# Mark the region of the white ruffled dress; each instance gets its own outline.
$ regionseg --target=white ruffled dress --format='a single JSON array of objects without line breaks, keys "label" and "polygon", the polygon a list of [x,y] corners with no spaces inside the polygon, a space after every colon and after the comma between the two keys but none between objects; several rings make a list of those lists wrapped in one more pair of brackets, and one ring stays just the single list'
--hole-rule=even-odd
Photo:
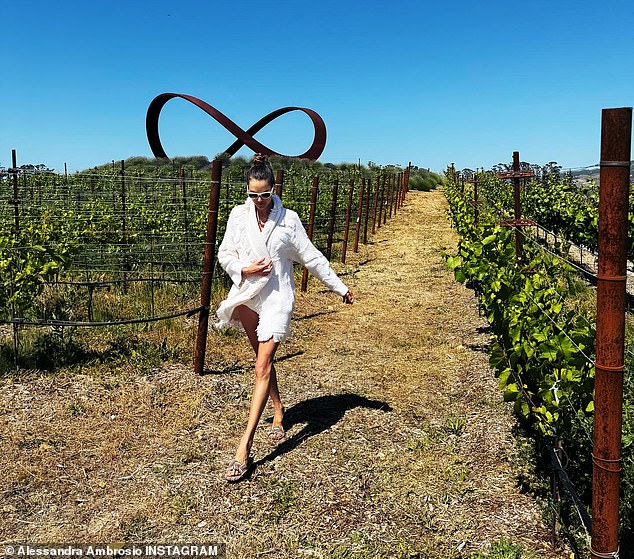
[{"label": "white ruffled dress", "polygon": [[[248,198],[245,203],[233,208],[229,216],[224,237],[218,252],[218,261],[231,278],[233,284],[226,299],[222,302],[217,310],[218,321],[214,324],[217,329],[228,326],[243,327],[234,311],[240,305],[245,305],[260,315],[257,330],[258,341],[266,341],[272,338],[278,343],[290,336],[290,324],[295,298],[295,290],[293,274],[293,262],[298,262],[304,266],[327,287],[342,297],[349,290],[332,269],[327,259],[310,241],[297,213],[283,207],[280,198],[274,194],[272,208],[268,219],[262,230],[258,228],[255,204]],[[247,276],[243,281],[241,270],[261,258],[271,258],[272,270],[268,276]]]}]

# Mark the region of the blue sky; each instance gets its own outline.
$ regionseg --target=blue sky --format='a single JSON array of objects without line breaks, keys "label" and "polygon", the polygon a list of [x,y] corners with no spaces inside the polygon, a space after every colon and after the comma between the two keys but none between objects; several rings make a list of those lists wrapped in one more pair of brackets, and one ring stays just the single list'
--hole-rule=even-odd
[{"label": "blue sky", "polygon": [[[18,151],[18,163],[43,163],[62,171],[65,161],[71,171],[136,155],[151,156],[145,133],[145,114],[151,99],[163,92],[187,93],[207,101],[245,129],[271,110],[290,105],[306,106],[320,112],[328,128],[328,142],[321,160],[413,164],[440,170],[453,161],[458,168],[486,167],[511,160],[511,152],[519,149],[522,160],[541,164],[554,160],[569,168],[598,162],[601,108],[634,105],[634,4],[630,1],[493,2],[391,0],[298,2],[130,1],[34,1],[2,2],[0,117],[0,167],[9,164],[12,147]],[[170,156],[203,154],[211,157],[230,145],[234,138],[205,114],[183,101],[171,100],[160,115],[161,142]],[[312,124],[305,115],[291,112],[268,126],[255,137],[276,151],[291,155],[304,152],[312,141]]]}]

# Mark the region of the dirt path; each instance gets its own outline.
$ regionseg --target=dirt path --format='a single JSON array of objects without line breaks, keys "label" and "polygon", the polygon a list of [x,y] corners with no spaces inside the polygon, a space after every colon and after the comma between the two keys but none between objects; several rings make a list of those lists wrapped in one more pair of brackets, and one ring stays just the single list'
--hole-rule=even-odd
[{"label": "dirt path", "polygon": [[[345,308],[333,294],[323,292],[313,279],[308,294],[298,296],[293,338],[279,348],[278,372],[290,438],[276,449],[267,444],[264,422],[254,444],[256,468],[247,481],[231,487],[222,481],[224,470],[246,421],[252,377],[252,359],[243,336],[211,336],[208,360],[212,373],[199,378],[183,365],[170,365],[145,377],[61,376],[2,381],[2,430],[0,467],[12,474],[1,482],[4,521],[0,530],[2,541],[69,541],[227,542],[229,557],[467,557],[503,536],[549,558],[564,556],[550,551],[539,506],[519,489],[520,451],[510,432],[514,424],[487,364],[485,323],[478,316],[473,294],[455,282],[439,251],[455,247],[455,237],[444,216],[445,202],[442,192],[411,193],[403,209],[340,271],[358,299],[354,306]],[[271,420],[270,406],[263,417]]]}]

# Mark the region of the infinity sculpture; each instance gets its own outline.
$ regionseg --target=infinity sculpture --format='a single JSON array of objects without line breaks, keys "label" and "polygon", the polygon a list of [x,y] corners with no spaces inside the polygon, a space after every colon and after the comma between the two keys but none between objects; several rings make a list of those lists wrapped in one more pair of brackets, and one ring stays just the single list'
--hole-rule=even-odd
[{"label": "infinity sculpture", "polygon": [[323,120],[318,113],[308,108],[294,107],[287,107],[279,109],[270,113],[251,126],[247,131],[243,130],[218,110],[200,99],[189,95],[173,93],[163,93],[154,98],[148,108],[146,118],[146,128],[148,140],[154,156],[158,158],[167,158],[159,137],[158,126],[160,111],[167,102],[174,98],[180,98],[190,102],[201,109],[213,118],[238,139],[224,151],[232,157],[243,145],[247,146],[256,153],[262,153],[266,155],[284,155],[274,151],[257,141],[253,136],[264,127],[279,116],[294,111],[301,111],[308,115],[313,123],[315,132],[313,142],[309,149],[304,153],[295,157],[317,160],[324,150],[326,142],[326,128]]}]

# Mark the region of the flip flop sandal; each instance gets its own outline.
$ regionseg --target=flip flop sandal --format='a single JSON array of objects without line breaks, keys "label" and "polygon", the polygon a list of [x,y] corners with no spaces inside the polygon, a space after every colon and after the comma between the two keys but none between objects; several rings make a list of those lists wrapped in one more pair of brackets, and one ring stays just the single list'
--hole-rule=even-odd
[{"label": "flip flop sandal", "polygon": [[249,471],[252,465],[252,458],[249,456],[244,464],[234,459],[229,463],[225,477],[226,482],[236,482],[242,480],[246,475]]},{"label": "flip flop sandal", "polygon": [[272,443],[277,444],[281,442],[286,439],[286,434],[283,426],[274,426],[267,429],[267,434],[269,439]]}]

